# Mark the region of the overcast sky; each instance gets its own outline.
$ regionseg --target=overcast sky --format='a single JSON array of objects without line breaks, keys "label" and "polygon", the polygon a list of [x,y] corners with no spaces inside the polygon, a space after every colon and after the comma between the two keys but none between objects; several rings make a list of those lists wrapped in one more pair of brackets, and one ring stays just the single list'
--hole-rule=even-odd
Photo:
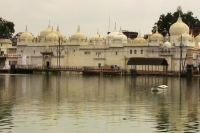
[{"label": "overcast sky", "polygon": [[[66,35],[67,37],[73,35],[77,30],[77,26],[80,25],[81,32],[87,36],[87,37],[91,37],[97,33],[97,28],[99,31],[99,33],[105,36],[107,31],[113,31],[116,21],[116,27],[118,31],[121,25],[122,30],[134,31],[138,32],[140,30],[142,35],[150,33],[153,26],[156,21],[158,21],[160,14],[166,14],[169,12],[175,12],[178,6],[182,7],[183,12],[192,11],[195,16],[200,19],[200,0],[0,0],[0,16],[8,21],[12,21],[15,25],[15,34],[19,32],[25,31],[26,24],[28,28],[28,31],[32,33],[36,36],[43,30],[47,28],[50,20],[50,24],[55,30],[58,24],[62,34]],[[110,17],[110,27],[109,24],[109,15]]]}]

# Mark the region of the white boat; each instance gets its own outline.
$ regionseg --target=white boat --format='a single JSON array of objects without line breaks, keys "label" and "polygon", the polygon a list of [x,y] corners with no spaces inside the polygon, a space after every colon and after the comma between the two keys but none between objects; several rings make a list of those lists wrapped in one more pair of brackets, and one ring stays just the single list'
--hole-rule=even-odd
[{"label": "white boat", "polygon": [[169,86],[164,85],[160,85],[158,86],[153,86],[151,89],[151,91],[162,91],[167,90],[167,87]]}]

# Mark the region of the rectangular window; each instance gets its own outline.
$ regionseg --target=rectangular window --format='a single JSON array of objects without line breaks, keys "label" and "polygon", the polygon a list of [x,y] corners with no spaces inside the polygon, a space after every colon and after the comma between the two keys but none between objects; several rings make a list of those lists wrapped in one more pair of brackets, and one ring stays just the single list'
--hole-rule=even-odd
[{"label": "rectangular window", "polygon": [[130,54],[132,54],[132,50],[130,50]]},{"label": "rectangular window", "polygon": [[116,54],[117,56],[117,51]]},{"label": "rectangular window", "polygon": [[137,50],[134,50],[134,54],[137,54]]},{"label": "rectangular window", "polygon": [[16,49],[12,48],[9,48],[8,51],[8,53],[16,53]]},{"label": "rectangular window", "polygon": [[34,55],[35,54],[35,50],[33,50]]},{"label": "rectangular window", "polygon": [[96,52],[96,56],[101,57],[101,52]]},{"label": "rectangular window", "polygon": [[12,61],[12,64],[16,65],[17,63],[17,61]]},{"label": "rectangular window", "polygon": [[17,61],[9,61],[9,65],[16,65],[17,63]]},{"label": "rectangular window", "polygon": [[85,55],[90,55],[92,53],[89,51],[85,51]]},{"label": "rectangular window", "polygon": [[143,54],[143,50],[141,50],[141,54]]}]

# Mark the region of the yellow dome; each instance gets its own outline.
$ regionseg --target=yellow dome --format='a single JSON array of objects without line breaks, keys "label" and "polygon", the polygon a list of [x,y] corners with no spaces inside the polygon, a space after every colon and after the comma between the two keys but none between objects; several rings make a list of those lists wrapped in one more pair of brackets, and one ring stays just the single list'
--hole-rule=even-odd
[{"label": "yellow dome", "polygon": [[198,42],[200,42],[200,32],[199,35],[195,37],[195,41]]},{"label": "yellow dome", "polygon": [[44,37],[48,35],[50,33],[51,33],[52,30],[50,26],[50,21],[48,27],[48,28],[40,32],[40,37]]},{"label": "yellow dome", "polygon": [[58,26],[57,27],[56,31],[53,32],[56,33],[58,36],[59,37],[63,40],[66,39],[66,36],[61,33]]},{"label": "yellow dome", "polygon": [[170,27],[169,31],[171,36],[175,35],[179,35],[178,36],[184,33],[185,31],[188,35],[189,33],[189,27],[184,23],[183,22],[181,18],[182,17],[179,17],[176,23],[175,23]]},{"label": "yellow dome", "polygon": [[133,41],[133,43],[146,43],[146,41],[143,37],[142,38],[140,33],[139,31],[137,38],[136,37]]},{"label": "yellow dome", "polygon": [[27,25],[26,28],[25,32],[23,32],[20,36],[20,40],[25,40],[25,39],[29,40],[29,41],[33,39],[33,35],[29,32],[27,30]]},{"label": "yellow dome", "polygon": [[79,25],[77,32],[72,35],[71,38],[73,40],[83,39],[84,41],[86,39],[85,35],[80,32],[80,27]]},{"label": "yellow dome", "polygon": [[102,35],[97,32],[97,34],[92,37],[91,40],[103,40],[104,38]]},{"label": "yellow dome", "polygon": [[191,41],[191,36],[189,34],[185,33],[183,33],[183,34],[179,36],[179,40],[181,40],[181,36],[183,40],[187,40]]},{"label": "yellow dome", "polygon": [[153,41],[157,41],[157,39],[161,41],[163,40],[163,36],[159,33],[158,32],[157,30],[156,33],[155,33],[150,36],[150,40]]},{"label": "yellow dome", "polygon": [[51,34],[50,32],[46,37],[46,41],[52,41],[53,38],[53,41],[58,41],[59,37],[58,36],[53,30],[52,28]]}]

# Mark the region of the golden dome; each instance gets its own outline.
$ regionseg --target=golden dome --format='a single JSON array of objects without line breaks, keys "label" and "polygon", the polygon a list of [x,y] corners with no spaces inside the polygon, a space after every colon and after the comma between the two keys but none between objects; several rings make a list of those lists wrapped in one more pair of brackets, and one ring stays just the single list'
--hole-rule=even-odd
[{"label": "golden dome", "polygon": [[92,37],[91,40],[103,40],[105,38],[100,34],[99,33],[97,30],[97,34]]},{"label": "golden dome", "polygon": [[158,31],[156,29],[156,33],[155,33],[150,36],[150,40],[153,41],[157,41],[157,39],[161,41],[163,40],[163,38],[162,34],[158,33]]},{"label": "golden dome", "polygon": [[83,39],[84,41],[86,39],[85,35],[80,32],[80,26],[78,26],[77,32],[72,35],[71,38],[73,40]]},{"label": "golden dome", "polygon": [[176,23],[175,23],[170,27],[169,31],[171,36],[175,35],[179,35],[178,36],[184,33],[185,31],[188,35],[189,33],[189,27],[182,21],[181,17],[179,17]]},{"label": "golden dome", "polygon": [[191,36],[189,34],[185,33],[183,33],[183,34],[179,36],[179,41],[181,38],[181,36],[183,40],[186,40],[187,39],[191,41]]},{"label": "golden dome", "polygon": [[140,33],[139,31],[137,38],[136,37],[133,41],[133,43],[146,43],[146,41],[143,37],[142,38]]},{"label": "golden dome", "polygon": [[34,38],[32,34],[29,32],[28,33],[27,27],[26,25],[25,33],[24,31],[20,36],[20,40],[25,40],[26,39],[30,41]]},{"label": "golden dome", "polygon": [[40,32],[40,37],[42,38],[46,36],[50,33],[51,33],[52,30],[50,26],[50,20],[49,23],[48,28]]},{"label": "golden dome", "polygon": [[58,41],[59,38],[58,35],[53,31],[53,27],[51,33],[49,33],[46,37],[46,41],[52,41],[53,38],[53,41]]}]

